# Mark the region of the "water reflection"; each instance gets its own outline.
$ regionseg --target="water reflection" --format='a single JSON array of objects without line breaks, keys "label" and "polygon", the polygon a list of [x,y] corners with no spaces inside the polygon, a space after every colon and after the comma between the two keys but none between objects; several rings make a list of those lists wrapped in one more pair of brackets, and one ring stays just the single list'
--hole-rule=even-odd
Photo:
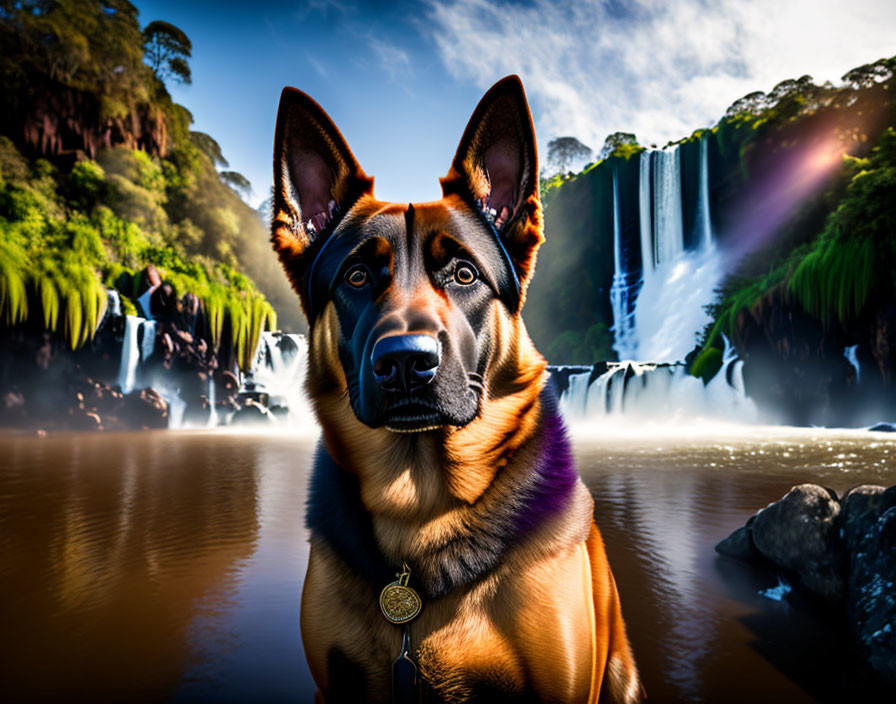
[{"label": "water reflection", "polygon": [[[784,438],[774,432],[757,437],[687,438],[670,434],[663,437],[577,438],[578,465],[596,500],[596,512],[622,598],[629,634],[651,700],[663,702],[804,702],[845,700],[856,683],[833,665],[844,655],[843,635],[810,607],[800,611],[758,596],[759,589],[776,584],[775,574],[716,556],[712,547],[759,508],[779,498],[795,484],[813,480],[841,491],[859,482],[893,483],[893,474],[884,467],[896,445],[892,440],[871,443],[868,434],[824,432],[819,438],[806,431],[789,430]],[[829,669],[817,665],[829,661]]]},{"label": "water reflection", "polygon": [[[208,692],[191,692],[190,681],[224,682],[223,670],[254,631],[229,628],[226,622],[245,607],[249,564],[265,557],[258,542],[266,538],[269,549],[284,550],[276,540],[277,520],[295,523],[302,512],[307,449],[275,437],[268,444],[223,436],[157,434],[101,437],[3,438],[5,461],[0,479],[0,583],[6,652],[2,667],[5,692],[15,700],[73,699],[114,700],[188,698]],[[291,551],[302,553],[304,543],[300,528],[289,535]],[[298,612],[298,595],[293,582],[285,592],[292,612]],[[291,635],[292,653],[302,663],[296,628]],[[280,564],[279,575],[291,574]]]},{"label": "water reflection", "polygon": [[[260,434],[163,432],[98,436],[0,437],[0,614],[6,646],[0,664],[4,701],[130,701],[251,702],[310,701],[313,688],[304,659],[299,631],[299,598],[308,556],[303,504],[314,439]],[[845,700],[854,683],[837,680],[842,637],[809,613],[758,596],[758,590],[776,584],[775,574],[716,557],[712,547],[754,511],[803,481],[817,481],[841,491],[860,482],[892,484],[896,439],[859,433],[754,429],[749,434],[684,438],[676,434],[576,439],[579,466],[596,499],[596,514],[621,594],[628,630],[652,702],[800,702]]]}]

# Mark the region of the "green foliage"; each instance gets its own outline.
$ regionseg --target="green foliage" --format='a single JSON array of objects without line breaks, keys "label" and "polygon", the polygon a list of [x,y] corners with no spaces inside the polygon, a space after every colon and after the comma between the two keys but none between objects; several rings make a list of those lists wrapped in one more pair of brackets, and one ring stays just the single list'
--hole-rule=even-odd
[{"label": "green foliage", "polygon": [[789,252],[785,259],[772,267],[766,275],[728,282],[718,305],[711,311],[715,321],[707,336],[707,344],[714,342],[721,331],[732,335],[740,314],[754,309],[763,297],[779,286],[786,286],[805,311],[827,325],[834,321],[846,323],[860,315],[874,290],[893,291],[893,273],[896,265],[896,129],[889,127],[868,159],[845,159],[845,165],[853,174],[844,196],[826,221],[823,230],[810,242]]},{"label": "green foliage", "polygon": [[26,256],[21,243],[5,236],[0,241],[0,318],[8,325],[13,325],[25,320],[28,314],[28,305],[26,289],[27,276],[26,271]]},{"label": "green foliage", "polygon": [[[31,70],[46,73],[61,83],[84,89],[96,89],[104,83],[109,84],[109,75],[133,74],[122,78],[116,87],[121,91],[142,88],[138,70],[142,59],[142,49],[136,8],[125,0],[86,1],[82,0],[23,0],[15,3],[4,3],[2,31],[0,35],[5,49],[12,50],[7,56],[28,62],[20,69],[26,77]],[[19,54],[26,47],[41,46],[41,50]],[[11,41],[13,32],[18,33],[18,42]]]},{"label": "green foliage", "polygon": [[192,142],[201,152],[207,156],[214,166],[228,167],[229,163],[224,157],[220,146],[215,139],[206,133],[195,131],[191,131],[189,135]]},{"label": "green foliage", "polygon": [[611,361],[616,360],[616,353],[612,348],[613,338],[608,326],[601,321],[591,326],[582,334],[576,330],[568,329],[556,336],[549,344],[546,350],[547,358],[552,361],[574,364],[592,364],[598,361]]},{"label": "green foliage", "polygon": [[89,212],[104,199],[106,193],[105,172],[101,166],[92,160],[82,160],[75,164],[68,176],[68,182],[65,190],[69,196],[68,200],[73,207],[84,212]]},{"label": "green foliage", "polygon": [[695,360],[690,369],[690,374],[703,380],[704,384],[708,383],[718,372],[721,368],[723,363],[723,356],[722,351],[715,347],[706,347]]},{"label": "green foliage", "polygon": [[223,171],[219,174],[222,181],[243,197],[247,197],[251,192],[251,184],[247,178],[238,172],[232,171]]},{"label": "green foliage", "polygon": [[[189,132],[193,117],[187,109],[173,102],[162,81],[189,79],[190,41],[181,30],[164,21],[149,22],[141,33],[136,8],[124,0],[29,0],[4,4],[0,13],[0,78],[5,106],[0,120],[0,152],[0,216],[38,250],[33,240],[47,235],[49,222],[66,221],[78,215],[88,218],[104,243],[107,264],[117,263],[133,271],[148,263],[150,254],[167,248],[186,258],[201,257],[209,268],[220,262],[243,271],[260,284],[267,298],[281,310],[285,325],[300,330],[302,323],[296,300],[271,248],[266,225],[240,197],[250,184],[236,172],[217,173],[216,168],[228,166],[215,139],[203,133]],[[72,167],[70,156],[80,150],[95,160],[81,159]],[[19,151],[49,158],[26,160]]]},{"label": "green foliage", "polygon": [[827,324],[834,318],[844,322],[858,314],[866,303],[870,291],[875,284],[876,274],[874,263],[875,252],[872,239],[866,239],[857,241],[828,236],[826,232],[818,242],[797,265],[789,281],[790,288],[805,310]]},{"label": "green foliage", "polygon": [[616,132],[607,137],[599,155],[599,161],[615,156],[628,159],[635,154],[639,153],[645,149],[638,144],[636,136],[632,133],[620,132]]}]

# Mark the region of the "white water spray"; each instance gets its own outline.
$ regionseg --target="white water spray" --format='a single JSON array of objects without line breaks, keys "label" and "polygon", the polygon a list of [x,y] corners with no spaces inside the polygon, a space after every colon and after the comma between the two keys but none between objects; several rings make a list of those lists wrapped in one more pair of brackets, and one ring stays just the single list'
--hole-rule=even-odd
[{"label": "white water spray", "polygon": [[726,338],[722,367],[706,386],[701,379],[691,376],[683,364],[653,364],[628,361],[610,364],[607,370],[589,385],[590,371],[570,375],[568,387],[561,397],[561,409],[573,425],[583,426],[598,420],[602,423],[617,421],[627,423],[635,421],[669,424],[686,423],[696,419],[756,422],[758,418],[756,407],[745,394],[742,372],[743,364]]},{"label": "white water spray", "polygon": [[292,424],[315,427],[316,421],[304,392],[304,383],[307,369],[308,343],[305,335],[276,332],[263,332],[258,344],[250,373],[244,381],[244,386],[251,385],[254,389],[268,393],[270,407],[288,407],[288,421]]},{"label": "white water spray", "polygon": [[120,368],[117,381],[123,393],[128,394],[134,389],[138,365],[140,360],[140,352],[138,344],[138,331],[143,319],[137,316],[127,315],[125,323],[125,332],[123,340]]},{"label": "white water spray", "polygon": [[[625,357],[658,362],[682,360],[695,346],[698,336],[711,320],[704,308],[716,299],[715,291],[723,276],[723,262],[713,239],[709,209],[707,148],[705,138],[701,142],[697,218],[697,248],[685,250],[681,194],[681,173],[679,147],[664,151],[642,152],[640,158],[639,208],[641,215],[642,283],[634,308],[630,350],[632,354]],[[653,225],[651,229],[651,207],[653,212]]]}]

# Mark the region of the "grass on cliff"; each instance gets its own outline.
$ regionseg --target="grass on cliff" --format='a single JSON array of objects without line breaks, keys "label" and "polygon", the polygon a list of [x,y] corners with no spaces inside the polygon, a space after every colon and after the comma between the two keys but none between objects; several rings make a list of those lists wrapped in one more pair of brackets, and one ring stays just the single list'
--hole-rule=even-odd
[{"label": "grass on cliff", "polygon": [[[72,350],[90,341],[104,313],[107,299],[104,282],[111,287],[127,273],[131,281],[147,264],[156,264],[166,281],[173,284],[179,296],[191,291],[201,299],[208,315],[214,345],[233,344],[240,367],[247,370],[262,330],[276,328],[276,313],[250,279],[227,264],[203,255],[186,253],[183,228],[153,224],[153,216],[164,217],[158,210],[166,184],[159,166],[142,151],[117,149],[104,156],[114,169],[110,175],[98,162],[80,160],[68,174],[61,174],[46,160],[27,161],[7,138],[0,138],[0,319],[6,326],[34,320],[65,338]],[[134,290],[121,290],[125,312],[133,312]],[[229,321],[231,340],[220,340],[225,321]],[[118,213],[104,203],[117,207]]]},{"label": "grass on cliff", "polygon": [[814,240],[794,250],[782,261],[775,265],[763,276],[730,282],[715,310],[715,321],[706,338],[705,347],[712,346],[721,333],[734,334],[739,314],[755,310],[773,289],[783,285],[807,313],[828,325],[835,321],[846,324],[860,316],[871,295],[876,292],[893,295],[896,260],[896,129],[889,127],[868,159],[845,158],[844,167],[851,177],[844,197],[828,218],[823,229]]}]

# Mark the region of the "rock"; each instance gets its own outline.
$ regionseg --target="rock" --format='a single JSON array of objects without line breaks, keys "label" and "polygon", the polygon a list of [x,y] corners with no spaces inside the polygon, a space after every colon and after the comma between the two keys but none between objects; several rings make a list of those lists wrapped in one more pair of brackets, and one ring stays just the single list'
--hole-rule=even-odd
[{"label": "rock", "polygon": [[841,601],[845,594],[845,561],[842,544],[839,538],[839,521],[840,505],[833,491],[814,484],[797,485],[784,497],[758,513],[752,526],[753,543],[759,552],[778,566],[796,572],[805,587],[831,602]]},{"label": "rock", "polygon": [[175,288],[169,283],[163,283],[154,289],[150,297],[150,309],[153,317],[163,320],[172,320],[177,313],[178,300]]},{"label": "rock", "polygon": [[880,422],[868,428],[869,431],[880,432],[896,432],[896,424],[884,422]]},{"label": "rock", "polygon": [[891,506],[882,513],[861,539],[855,552],[851,555],[848,587],[847,608],[851,632],[870,665],[888,685],[896,687],[896,506]]},{"label": "rock", "polygon": [[136,295],[139,296],[147,290],[159,286],[162,282],[161,274],[153,264],[149,264],[140,272]]},{"label": "rock", "polygon": [[120,420],[125,427],[136,429],[149,429],[166,428],[168,424],[168,406],[164,399],[153,388],[145,388],[131,393],[124,396],[120,414]]},{"label": "rock", "polygon": [[231,420],[231,425],[267,425],[276,424],[277,420],[267,407],[262,404],[248,398],[239,410],[236,411]]},{"label": "rock", "polygon": [[752,532],[748,527],[744,526],[734,531],[730,536],[718,543],[715,547],[716,552],[722,555],[748,561],[752,561],[760,557],[760,554],[753,543]]},{"label": "rock", "polygon": [[854,553],[862,539],[870,530],[874,526],[883,510],[882,505],[882,499],[885,492],[885,487],[874,485],[860,485],[850,489],[841,500],[841,527],[843,540],[849,553]]}]

